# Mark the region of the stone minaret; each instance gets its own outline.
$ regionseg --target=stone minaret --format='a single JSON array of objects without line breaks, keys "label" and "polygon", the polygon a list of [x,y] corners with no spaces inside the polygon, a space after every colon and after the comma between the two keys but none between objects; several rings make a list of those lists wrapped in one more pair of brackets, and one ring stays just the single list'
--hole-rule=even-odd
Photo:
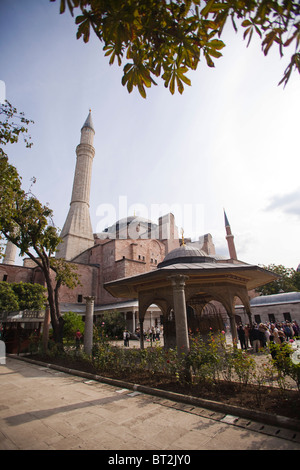
[{"label": "stone minaret", "polygon": [[2,263],[5,264],[13,265],[15,264],[17,249],[16,245],[15,245],[10,241],[8,239],[6,246],[4,257]]},{"label": "stone minaret", "polygon": [[94,245],[94,240],[89,210],[90,193],[92,169],[92,164],[95,153],[93,142],[95,132],[94,130],[90,111],[88,116],[81,130],[81,138],[80,143],[76,149],[77,158],[73,186],[72,194],[69,212],[63,228],[61,234],[62,241],[58,247],[56,254],[56,258],[63,258],[67,260],[71,260],[84,251]]},{"label": "stone minaret", "polygon": [[225,226],[226,230],[226,238],[228,245],[230,259],[237,260],[237,256],[234,241],[234,237],[231,232],[231,228],[226,214],[224,209]]}]

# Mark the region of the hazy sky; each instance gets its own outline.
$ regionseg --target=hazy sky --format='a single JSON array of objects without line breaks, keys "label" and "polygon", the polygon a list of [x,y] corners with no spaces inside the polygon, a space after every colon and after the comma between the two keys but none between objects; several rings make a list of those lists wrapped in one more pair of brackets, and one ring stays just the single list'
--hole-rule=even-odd
[{"label": "hazy sky", "polygon": [[122,68],[110,66],[102,51],[102,46],[93,36],[88,44],[76,39],[76,25],[68,12],[59,16],[59,1],[52,3],[48,0],[0,0],[0,78],[6,85],[6,98],[36,123],[29,128],[34,145],[30,151],[20,144],[7,149],[11,160],[23,178],[24,189],[29,189],[33,175],[37,180],[32,190],[42,203],[48,203],[53,210],[55,224],[62,229],[69,208],[76,157],[75,149],[80,140],[80,130],[91,108],[96,133],[94,144],[96,152],[93,164],[90,214],[94,231],[101,230],[109,218],[103,216],[105,208],[120,219],[127,207],[129,215],[138,214],[151,219],[159,208],[174,211],[179,228],[184,227],[185,236],[195,239],[205,233],[211,233],[218,253],[227,253],[223,212],[225,208],[235,239],[238,258],[248,263],[265,264],[274,263],[296,268],[300,262],[299,106],[300,102],[299,74],[293,76],[286,88],[278,86],[287,62],[275,49],[265,58],[256,40],[247,48],[241,37],[230,31],[227,35],[227,45],[214,69],[209,69],[204,61],[190,76],[193,85],[185,89],[183,95],[172,95],[162,84],[149,90],[145,101],[136,90],[129,94],[121,84]]}]

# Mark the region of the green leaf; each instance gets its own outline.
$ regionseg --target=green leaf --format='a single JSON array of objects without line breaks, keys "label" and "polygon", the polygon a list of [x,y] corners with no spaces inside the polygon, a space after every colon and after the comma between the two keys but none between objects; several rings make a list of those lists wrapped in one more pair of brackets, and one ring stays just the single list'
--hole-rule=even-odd
[{"label": "green leaf", "polygon": [[191,86],[191,80],[187,77],[184,75],[180,75],[181,80],[186,84],[189,86]]},{"label": "green leaf", "polygon": [[247,48],[248,47],[251,41],[253,33],[253,27],[248,28],[245,32],[243,38],[244,36],[244,40],[248,34],[248,32],[249,34],[250,32],[249,37],[247,44]]},{"label": "green leaf", "polygon": [[210,0],[206,3],[208,4],[201,10],[201,15],[206,16],[210,13],[212,7],[215,2],[215,0]]},{"label": "green leaf", "polygon": [[180,94],[182,94],[184,90],[184,87],[182,82],[177,75],[176,79],[177,83],[177,87]]},{"label": "green leaf", "polygon": [[212,68],[215,67],[214,63],[211,58],[209,54],[206,52],[204,52],[204,55],[208,66]]},{"label": "green leaf", "polygon": [[252,24],[250,20],[244,20],[242,23],[243,28],[244,27],[253,25]]},{"label": "green leaf", "polygon": [[60,7],[60,14],[64,13],[65,11],[65,0],[61,0]]},{"label": "green leaf", "polygon": [[224,42],[220,40],[216,39],[213,40],[209,42],[209,46],[214,48],[215,49],[219,49],[217,50],[224,48],[225,46]]},{"label": "green leaf", "polygon": [[172,95],[174,94],[175,90],[175,74],[173,73],[171,77],[169,88]]},{"label": "green leaf", "polygon": [[209,48],[209,53],[212,57],[219,58],[222,56],[222,52],[221,54],[219,51]]},{"label": "green leaf", "polygon": [[80,15],[76,17],[75,22],[77,24],[79,24],[86,20],[86,19],[85,15]]},{"label": "green leaf", "polygon": [[146,93],[144,88],[142,84],[140,82],[138,85],[138,89],[141,96],[145,99],[146,97]]},{"label": "green leaf", "polygon": [[77,39],[78,39],[82,36],[85,43],[86,43],[89,41],[90,31],[90,24],[89,19],[85,19],[79,26],[78,28],[77,35]]}]

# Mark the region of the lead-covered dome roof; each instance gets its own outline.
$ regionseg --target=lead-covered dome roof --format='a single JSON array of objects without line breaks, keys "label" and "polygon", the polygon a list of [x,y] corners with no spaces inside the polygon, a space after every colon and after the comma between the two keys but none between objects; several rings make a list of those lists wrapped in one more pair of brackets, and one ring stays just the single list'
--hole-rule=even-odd
[{"label": "lead-covered dome roof", "polygon": [[208,263],[216,262],[215,258],[209,255],[204,251],[190,245],[183,245],[180,247],[175,249],[168,253],[162,262],[158,264],[158,268],[159,268],[175,264],[185,263],[203,263],[210,262]]},{"label": "lead-covered dome roof", "polygon": [[105,229],[104,228],[104,232],[111,232],[118,231],[127,227],[131,225],[136,226],[140,225],[141,226],[150,229],[154,229],[158,226],[151,221],[151,220],[138,216],[128,216],[117,221],[111,226]]}]

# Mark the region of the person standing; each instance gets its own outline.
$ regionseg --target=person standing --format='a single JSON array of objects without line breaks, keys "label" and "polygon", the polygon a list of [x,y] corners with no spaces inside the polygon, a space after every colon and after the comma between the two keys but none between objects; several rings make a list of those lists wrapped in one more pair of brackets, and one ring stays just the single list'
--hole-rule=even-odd
[{"label": "person standing", "polygon": [[245,332],[242,324],[241,323],[238,327],[237,331],[241,347],[241,349],[246,349]]},{"label": "person standing", "polygon": [[293,330],[294,332],[294,336],[297,336],[295,337],[299,336],[300,332],[300,329],[298,324],[296,320],[293,320],[292,325]]},{"label": "person standing", "polygon": [[267,325],[263,326],[265,327],[265,332],[266,342],[266,346],[269,347],[270,339],[270,330],[268,326]]},{"label": "person standing", "polygon": [[246,349],[250,348],[249,347],[250,342],[249,341],[250,328],[249,324],[246,324],[244,328],[245,335],[245,339]]},{"label": "person standing", "polygon": [[75,340],[76,350],[79,350],[80,348],[80,344],[82,337],[82,335],[79,329],[77,329],[75,336]]},{"label": "person standing", "polygon": [[250,339],[253,349],[253,353],[255,353],[259,352],[260,344],[260,333],[256,325],[253,325],[250,331]]},{"label": "person standing", "polygon": [[288,322],[286,322],[283,327],[283,330],[287,340],[293,339],[294,333],[293,329],[290,323]]},{"label": "person standing", "polygon": [[274,324],[271,324],[270,331],[270,341],[274,342],[276,344],[280,344],[281,342],[279,338],[278,330]]},{"label": "person standing", "polygon": [[129,330],[124,330],[123,335],[124,345],[125,347],[129,347],[129,343],[130,335],[128,331]]},{"label": "person standing", "polygon": [[263,348],[266,346],[266,340],[265,329],[265,325],[262,323],[260,323],[258,328],[260,343],[260,347]]}]

